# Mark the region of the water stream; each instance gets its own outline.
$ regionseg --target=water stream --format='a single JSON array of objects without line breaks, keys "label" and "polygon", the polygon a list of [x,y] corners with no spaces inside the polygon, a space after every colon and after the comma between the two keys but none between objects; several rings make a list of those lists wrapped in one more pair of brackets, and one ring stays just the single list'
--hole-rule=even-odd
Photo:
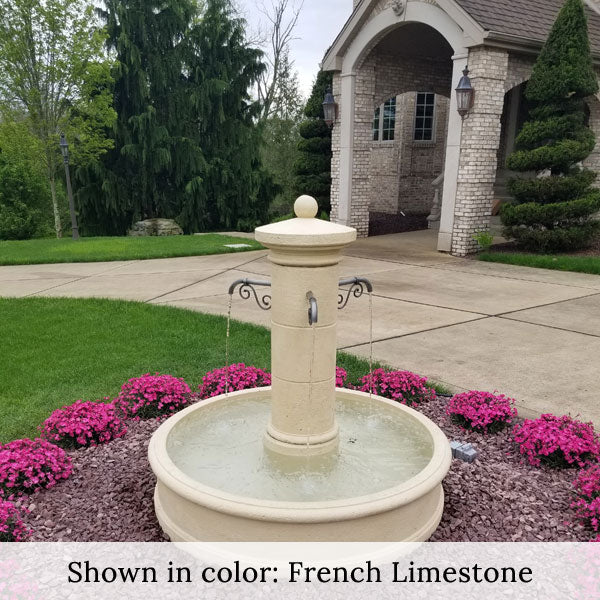
[{"label": "water stream", "polygon": [[232,306],[233,292],[229,296],[228,304],[227,321],[226,335],[225,348],[225,361],[226,365],[225,376],[225,395],[228,396],[229,392],[229,352],[230,330],[231,314],[232,310]]}]

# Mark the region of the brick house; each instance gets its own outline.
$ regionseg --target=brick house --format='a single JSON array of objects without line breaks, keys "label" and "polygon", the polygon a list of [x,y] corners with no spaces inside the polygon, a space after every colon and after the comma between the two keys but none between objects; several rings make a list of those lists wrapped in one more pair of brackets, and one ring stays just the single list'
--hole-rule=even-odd
[{"label": "brick house", "polygon": [[[472,235],[489,227],[490,217],[506,194],[506,156],[513,150],[515,138],[528,112],[523,92],[537,55],[562,5],[564,0],[354,0],[353,12],[325,56],[322,69],[333,72],[333,93],[339,108],[332,139],[332,220],[356,227],[362,237],[369,235],[369,217],[389,215],[390,223],[404,215],[428,215],[429,226],[439,230],[437,249],[462,256],[477,249]],[[474,105],[463,120],[457,111],[455,90],[466,66],[475,92]],[[587,0],[590,40],[600,68],[600,0]],[[590,125],[600,137],[600,103],[596,97],[587,101]],[[600,143],[585,165],[600,172]]]}]

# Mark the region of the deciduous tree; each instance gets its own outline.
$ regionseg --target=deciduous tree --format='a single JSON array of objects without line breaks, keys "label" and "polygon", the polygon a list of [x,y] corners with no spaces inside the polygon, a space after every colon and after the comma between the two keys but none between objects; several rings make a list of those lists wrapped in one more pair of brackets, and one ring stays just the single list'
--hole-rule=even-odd
[{"label": "deciduous tree", "polygon": [[[110,108],[111,100],[109,91],[97,94],[96,83],[102,82],[110,89],[107,60],[103,53],[104,33],[95,20],[93,7],[84,0],[0,0],[0,81],[0,102],[5,115],[15,110],[24,112],[31,131],[40,142],[40,148],[50,186],[56,235],[61,237],[62,229],[56,186],[58,169],[62,164],[58,145],[60,133],[65,132],[72,143],[73,157],[79,157],[84,161],[96,157],[112,145],[103,133],[115,115]],[[78,115],[70,122],[72,111]]]}]

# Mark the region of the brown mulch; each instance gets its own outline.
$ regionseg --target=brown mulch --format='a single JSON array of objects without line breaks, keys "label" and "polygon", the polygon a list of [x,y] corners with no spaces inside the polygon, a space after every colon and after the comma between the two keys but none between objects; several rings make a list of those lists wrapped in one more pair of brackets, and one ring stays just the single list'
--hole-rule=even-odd
[{"label": "brown mulch", "polygon": [[[479,452],[476,461],[470,465],[454,459],[443,485],[446,496],[444,516],[431,541],[588,541],[593,535],[575,522],[570,506],[571,499],[571,483],[576,475],[575,471],[532,467],[522,461],[511,438],[510,428],[494,435],[483,435],[461,430],[445,416],[445,400],[441,398],[419,408],[423,413],[438,423],[450,439],[471,442]],[[33,495],[28,502],[31,514],[25,519],[33,531],[32,541],[161,541],[166,539],[159,527],[153,510],[153,491],[155,481],[147,460],[147,448],[150,436],[159,424],[155,421],[131,422],[126,436],[99,447],[79,450],[71,452],[74,468],[72,477],[53,488]]]}]

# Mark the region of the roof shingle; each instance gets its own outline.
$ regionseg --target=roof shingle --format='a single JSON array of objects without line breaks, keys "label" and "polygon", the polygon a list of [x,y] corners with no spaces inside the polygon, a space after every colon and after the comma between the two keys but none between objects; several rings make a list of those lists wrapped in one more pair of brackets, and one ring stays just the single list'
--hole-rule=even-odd
[{"label": "roof shingle", "polygon": [[[478,22],[484,29],[495,32],[514,36],[543,43],[547,37],[560,9],[564,5],[564,0],[455,0],[458,4]],[[600,15],[586,6],[588,18],[590,40],[593,54],[600,55]]]}]

